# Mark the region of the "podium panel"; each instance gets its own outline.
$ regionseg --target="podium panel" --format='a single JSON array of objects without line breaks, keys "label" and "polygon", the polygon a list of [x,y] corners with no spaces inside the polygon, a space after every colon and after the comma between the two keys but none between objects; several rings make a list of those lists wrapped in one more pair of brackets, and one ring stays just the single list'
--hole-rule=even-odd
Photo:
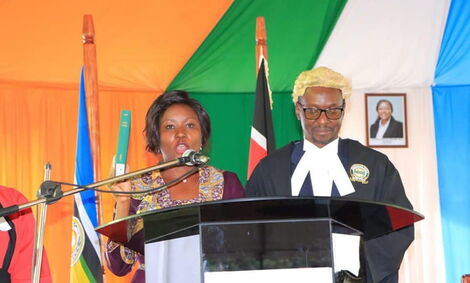
[{"label": "podium panel", "polygon": [[[142,217],[144,224],[145,247],[133,246],[131,248],[145,255],[147,282],[170,283],[195,282],[207,283],[220,282],[260,282],[272,276],[271,282],[281,278],[294,278],[298,276],[306,279],[298,282],[333,282],[335,272],[346,267],[359,270],[359,239],[352,244],[339,244],[340,235],[368,240],[405,227],[424,218],[420,213],[389,204],[341,198],[310,197],[302,198],[294,197],[282,198],[272,198],[240,199],[204,203],[146,212],[141,214],[127,217],[97,228],[97,231],[126,246],[130,247],[127,242],[127,221]],[[351,262],[343,261],[350,256]],[[259,276],[265,276],[263,280],[258,280]]]},{"label": "podium panel", "polygon": [[[165,240],[155,241],[147,241],[145,246],[146,266],[156,267],[146,270],[147,282],[176,283],[195,282],[193,283],[229,282],[238,278],[244,282],[255,282],[260,275],[275,280],[286,277],[299,277],[300,282],[308,282],[331,283],[335,273],[334,252],[332,235],[336,232],[353,235],[360,235],[359,231],[346,227],[330,219],[298,219],[300,220],[259,222],[249,221],[210,223],[201,223],[199,234]],[[353,256],[357,257],[358,262],[359,246]],[[352,256],[342,253],[342,257]],[[312,276],[304,277],[307,273]]]},{"label": "podium panel", "polygon": [[202,257],[204,272],[276,269],[289,268],[332,267],[332,254],[330,221],[310,220],[301,221],[258,223],[216,224],[201,224]]},{"label": "podium panel", "polygon": [[205,275],[205,283],[241,283],[239,282],[248,283],[258,283],[262,282],[277,283],[284,283],[288,282],[303,283],[319,282],[320,283],[327,282],[329,283],[333,281],[331,268],[296,268],[294,269],[257,270],[222,272],[212,272]]},{"label": "podium panel", "polygon": [[[340,225],[329,219],[308,219],[294,220],[282,221],[235,223],[203,224],[200,231],[201,239],[202,282],[206,283],[219,282],[258,282],[260,277],[264,278],[263,282],[285,282],[286,278],[292,280],[296,278],[293,282],[319,282],[331,283],[334,276],[334,258],[332,234],[335,230],[339,230],[343,233],[359,235],[360,232]],[[357,249],[357,258],[359,254],[359,249]]]},{"label": "podium panel", "polygon": [[171,283],[185,283],[192,282],[197,283],[201,282],[200,238],[198,234],[174,239],[149,243],[145,244],[145,262],[146,266],[151,267],[145,269],[146,282]]}]

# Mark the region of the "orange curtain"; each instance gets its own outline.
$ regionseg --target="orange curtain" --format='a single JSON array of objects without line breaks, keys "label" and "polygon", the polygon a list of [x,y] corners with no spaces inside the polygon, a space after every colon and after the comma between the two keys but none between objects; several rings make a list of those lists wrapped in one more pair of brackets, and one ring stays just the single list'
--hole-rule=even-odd
[{"label": "orange curtain", "polygon": [[[78,86],[69,86],[17,84],[0,84],[0,184],[18,189],[30,200],[34,199],[40,184],[43,180],[44,164],[49,161],[52,165],[51,179],[73,183],[75,155],[78,97]],[[129,166],[134,170],[146,167],[156,159],[145,151],[145,143],[143,133],[145,112],[152,102],[159,94],[155,92],[138,92],[105,90],[101,89],[99,101],[102,160],[101,169],[105,178],[110,169],[111,161],[116,149],[119,126],[120,110],[125,109],[132,111],[131,137],[129,145],[128,160]],[[73,213],[73,198],[67,197],[52,205],[49,205],[45,233],[45,245],[54,282],[69,282],[71,241],[71,217]],[[103,200],[105,223],[112,219],[113,198],[109,194],[105,194]],[[130,277],[118,278],[106,271],[106,282],[128,282]],[[64,192],[72,188],[63,187]]]},{"label": "orange curtain", "polygon": [[97,48],[99,86],[110,86],[118,88],[164,90],[203,41],[231,4],[233,0],[149,0],[137,1],[85,0],[75,1],[49,0],[47,1],[0,1],[0,11],[2,43],[0,47],[0,82],[22,81],[27,82],[78,83],[80,69],[83,64],[83,50],[81,36],[84,13],[93,15],[96,34],[95,41]]},{"label": "orange curtain", "polygon": [[[0,184],[18,189],[30,200],[34,199],[43,178],[44,164],[49,161],[52,165],[52,179],[73,183],[76,135],[79,71],[83,63],[83,47],[80,39],[84,14],[93,14],[96,35],[99,86],[111,87],[107,89],[101,88],[99,93],[101,150],[101,171],[104,178],[109,170],[112,157],[116,149],[120,110],[127,109],[132,111],[132,126],[129,148],[128,163],[132,169],[145,168],[153,158],[144,152],[145,144],[142,133],[146,110],[155,97],[164,90],[206,37],[231,4],[233,0],[211,0],[141,1],[131,4],[121,1],[98,1],[88,0],[66,3],[58,0],[44,2],[26,1],[8,1],[1,4],[0,17],[4,24],[0,25],[0,32],[5,39],[0,46],[2,57],[0,61]],[[45,237],[45,243],[54,282],[68,282],[70,265],[72,198],[67,197],[49,206]],[[111,220],[112,197],[104,195],[104,222]],[[130,282],[129,278],[119,279],[106,271],[106,282]]]}]

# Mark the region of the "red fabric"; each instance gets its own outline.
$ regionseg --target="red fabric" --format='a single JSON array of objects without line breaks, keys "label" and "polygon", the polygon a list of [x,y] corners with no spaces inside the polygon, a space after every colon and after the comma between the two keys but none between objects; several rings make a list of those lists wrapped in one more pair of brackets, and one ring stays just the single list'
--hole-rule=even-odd
[{"label": "red fabric", "polygon": [[423,218],[407,211],[390,206],[387,206],[386,208],[388,212],[391,221],[391,225],[394,231],[404,227],[406,227],[410,225],[415,222],[422,220]]},{"label": "red fabric", "polygon": [[[260,159],[264,158],[267,155],[275,150],[275,143],[274,130],[272,116],[271,101],[266,68],[268,63],[262,60],[260,66],[257,79],[254,112],[252,126],[252,134],[250,142],[249,158],[247,179],[249,179],[253,171]],[[258,144],[253,134],[254,130],[266,139],[266,144]]]},{"label": "red fabric", "polygon": [[251,175],[251,174],[258,163],[261,159],[267,156],[267,150],[265,149],[260,145],[252,138],[250,140],[249,158],[248,165],[248,171],[247,180]]},{"label": "red fabric", "polygon": [[[27,209],[8,216],[14,224],[16,233],[16,244],[14,252],[8,272],[11,274],[11,283],[30,283],[32,275],[32,257],[34,245],[34,241],[35,221],[31,209]],[[0,186],[0,202],[4,208],[12,205],[25,203],[28,201],[22,194],[15,190],[7,187]],[[0,262],[2,263],[9,244],[9,238],[8,231],[0,231]],[[46,254],[44,250],[42,262],[41,278],[40,282],[52,282]]]}]

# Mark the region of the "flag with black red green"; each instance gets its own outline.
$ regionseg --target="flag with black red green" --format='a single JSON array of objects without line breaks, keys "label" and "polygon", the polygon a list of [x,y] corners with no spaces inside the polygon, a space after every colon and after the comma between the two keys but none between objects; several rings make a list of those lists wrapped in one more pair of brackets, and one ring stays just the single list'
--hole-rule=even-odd
[{"label": "flag with black red green", "polygon": [[260,66],[258,73],[256,89],[254,111],[251,132],[248,166],[248,172],[247,179],[250,177],[252,172],[260,160],[272,152],[275,148],[275,142],[272,115],[272,107],[271,98],[267,74],[267,64],[262,56]]}]

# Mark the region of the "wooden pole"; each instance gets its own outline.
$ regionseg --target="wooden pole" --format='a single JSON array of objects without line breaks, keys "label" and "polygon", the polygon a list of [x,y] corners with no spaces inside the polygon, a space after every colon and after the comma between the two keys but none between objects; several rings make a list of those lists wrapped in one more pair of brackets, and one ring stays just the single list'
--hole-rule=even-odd
[{"label": "wooden pole", "polygon": [[[256,30],[255,35],[256,45],[255,50],[256,48],[256,75],[258,75],[259,70],[261,63],[261,59],[264,59],[265,73],[268,80],[269,76],[268,60],[267,49],[267,39],[265,21],[264,17],[260,16],[256,18]],[[268,91],[270,102],[270,107],[272,111],[273,100],[272,97],[272,92],[270,88],[268,82]]]},{"label": "wooden pole", "polygon": [[[84,55],[84,73],[86,97],[86,103],[88,123],[90,139],[90,144],[93,164],[94,180],[101,180],[100,163],[101,165],[100,150],[100,139],[99,120],[98,85],[97,66],[96,47],[94,41],[95,33],[92,15],[84,15],[83,24],[83,31],[82,35]],[[104,221],[102,213],[102,201],[101,194],[96,194],[98,220],[98,224],[102,225]],[[105,242],[102,236],[100,234],[101,257],[101,261],[103,273],[104,274],[103,262],[104,260]]]},{"label": "wooden pole", "polygon": [[91,150],[93,161],[94,180],[100,180],[100,142],[99,144],[100,137],[99,133],[98,88],[97,70],[96,47],[94,41],[94,29],[92,15],[84,15],[83,32],[84,62],[85,91],[86,89],[86,104],[90,136]]},{"label": "wooden pole", "polygon": [[267,39],[266,32],[265,21],[264,17],[261,16],[256,18],[256,31],[255,35],[256,43],[256,74],[258,74],[259,69],[261,62],[261,61],[262,56],[265,60],[265,65],[266,63],[268,58],[267,57]]}]

